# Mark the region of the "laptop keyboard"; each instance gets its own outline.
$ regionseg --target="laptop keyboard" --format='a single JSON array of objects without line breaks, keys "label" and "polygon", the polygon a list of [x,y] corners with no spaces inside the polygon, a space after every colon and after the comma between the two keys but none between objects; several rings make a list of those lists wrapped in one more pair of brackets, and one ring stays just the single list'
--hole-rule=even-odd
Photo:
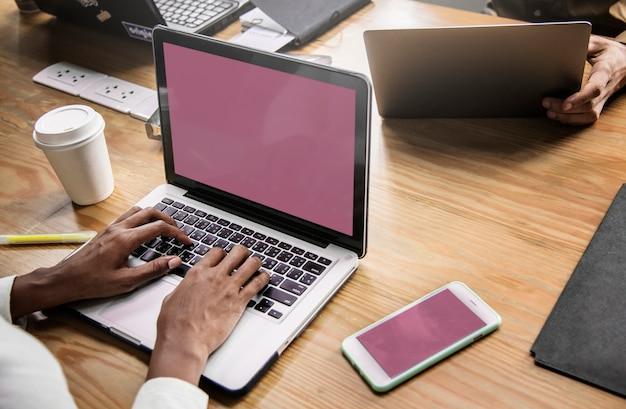
[{"label": "laptop keyboard", "polygon": [[247,306],[276,319],[282,318],[296,302],[316,281],[334,261],[260,232],[203,211],[170,198],[163,198],[154,208],[174,218],[183,232],[192,239],[193,244],[185,245],[172,238],[158,238],[143,244],[133,252],[133,256],[147,262],[164,255],[178,255],[184,263],[172,273],[182,276],[213,247],[221,247],[228,252],[237,244],[241,244],[249,248],[252,256],[259,257],[263,263],[263,268],[270,273],[270,282]]},{"label": "laptop keyboard", "polygon": [[211,19],[228,12],[237,5],[236,3],[225,0],[156,0],[155,3],[163,18],[166,22],[185,26],[192,29],[197,28]]}]

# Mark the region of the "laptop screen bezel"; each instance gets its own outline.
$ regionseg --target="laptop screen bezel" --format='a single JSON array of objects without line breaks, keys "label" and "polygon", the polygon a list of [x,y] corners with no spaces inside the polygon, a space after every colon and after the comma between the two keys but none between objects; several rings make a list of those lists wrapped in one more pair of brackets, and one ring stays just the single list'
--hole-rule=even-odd
[{"label": "laptop screen bezel", "polygon": [[[153,43],[164,158],[167,182],[187,190],[190,196],[198,198],[211,205],[321,246],[325,246],[332,243],[355,252],[360,257],[365,256],[367,245],[367,232],[371,99],[371,84],[363,75],[303,61],[290,57],[256,50],[204,36],[179,32],[158,25],[153,32]],[[164,58],[164,43],[172,44],[264,67],[354,89],[356,97],[354,170],[355,174],[353,191],[354,195],[353,231],[351,235],[341,233],[333,230],[247,200],[189,179],[175,172],[174,168],[167,86]]]}]

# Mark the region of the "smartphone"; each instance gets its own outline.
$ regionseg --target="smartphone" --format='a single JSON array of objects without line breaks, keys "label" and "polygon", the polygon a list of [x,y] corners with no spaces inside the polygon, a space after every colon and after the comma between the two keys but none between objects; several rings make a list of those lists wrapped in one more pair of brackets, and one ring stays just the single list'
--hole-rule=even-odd
[{"label": "smartphone", "polygon": [[342,344],[342,352],[374,391],[385,392],[399,385],[422,371],[497,329],[502,322],[499,315],[462,282],[454,281],[436,290],[345,339]]}]

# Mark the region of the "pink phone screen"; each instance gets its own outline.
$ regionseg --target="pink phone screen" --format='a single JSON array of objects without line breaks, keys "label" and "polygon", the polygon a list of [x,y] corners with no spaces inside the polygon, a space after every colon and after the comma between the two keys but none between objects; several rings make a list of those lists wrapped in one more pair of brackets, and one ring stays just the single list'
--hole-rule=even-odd
[{"label": "pink phone screen", "polygon": [[393,377],[403,372],[482,327],[486,324],[460,301],[450,290],[446,289],[357,337],[361,343],[389,376]]}]

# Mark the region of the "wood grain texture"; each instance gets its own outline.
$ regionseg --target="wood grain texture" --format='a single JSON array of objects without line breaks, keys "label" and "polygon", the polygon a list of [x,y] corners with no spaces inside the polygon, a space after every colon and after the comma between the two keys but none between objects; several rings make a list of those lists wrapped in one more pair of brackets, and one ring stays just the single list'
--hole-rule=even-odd
[{"label": "wood grain texture", "polygon": [[[542,408],[625,407],[624,399],[535,366],[529,352],[532,343],[619,187],[626,178],[626,100],[620,95],[608,105],[599,122],[589,127],[564,127],[542,118],[381,120],[374,106],[372,126],[369,248],[357,272],[247,396],[236,400],[211,390],[210,407],[267,408],[321,407],[364,408]],[[0,232],[19,233],[101,229],[164,179],[160,143],[146,138],[141,121],[32,82],[32,76],[44,67],[63,60],[154,89],[154,68],[149,44],[112,37],[60,22],[44,14],[20,15],[12,1],[0,4],[0,181]],[[353,332],[452,280],[463,280],[502,315],[503,325],[497,332],[385,395],[373,394],[340,353],[340,342]],[[128,408],[145,376],[148,356],[61,312],[49,312],[47,318],[33,319],[29,328],[60,360],[80,408]],[[102,113],[116,183],[113,195],[102,203],[86,207],[72,206],[42,153],[32,144],[32,128],[37,118],[53,107],[82,102]],[[330,55],[335,66],[369,74],[362,38],[364,29],[495,23],[500,19],[407,0],[377,0],[298,52]],[[39,266],[56,263],[71,250],[71,246],[0,247],[1,275],[23,274]],[[235,23],[217,36],[228,39],[239,32]]]}]

